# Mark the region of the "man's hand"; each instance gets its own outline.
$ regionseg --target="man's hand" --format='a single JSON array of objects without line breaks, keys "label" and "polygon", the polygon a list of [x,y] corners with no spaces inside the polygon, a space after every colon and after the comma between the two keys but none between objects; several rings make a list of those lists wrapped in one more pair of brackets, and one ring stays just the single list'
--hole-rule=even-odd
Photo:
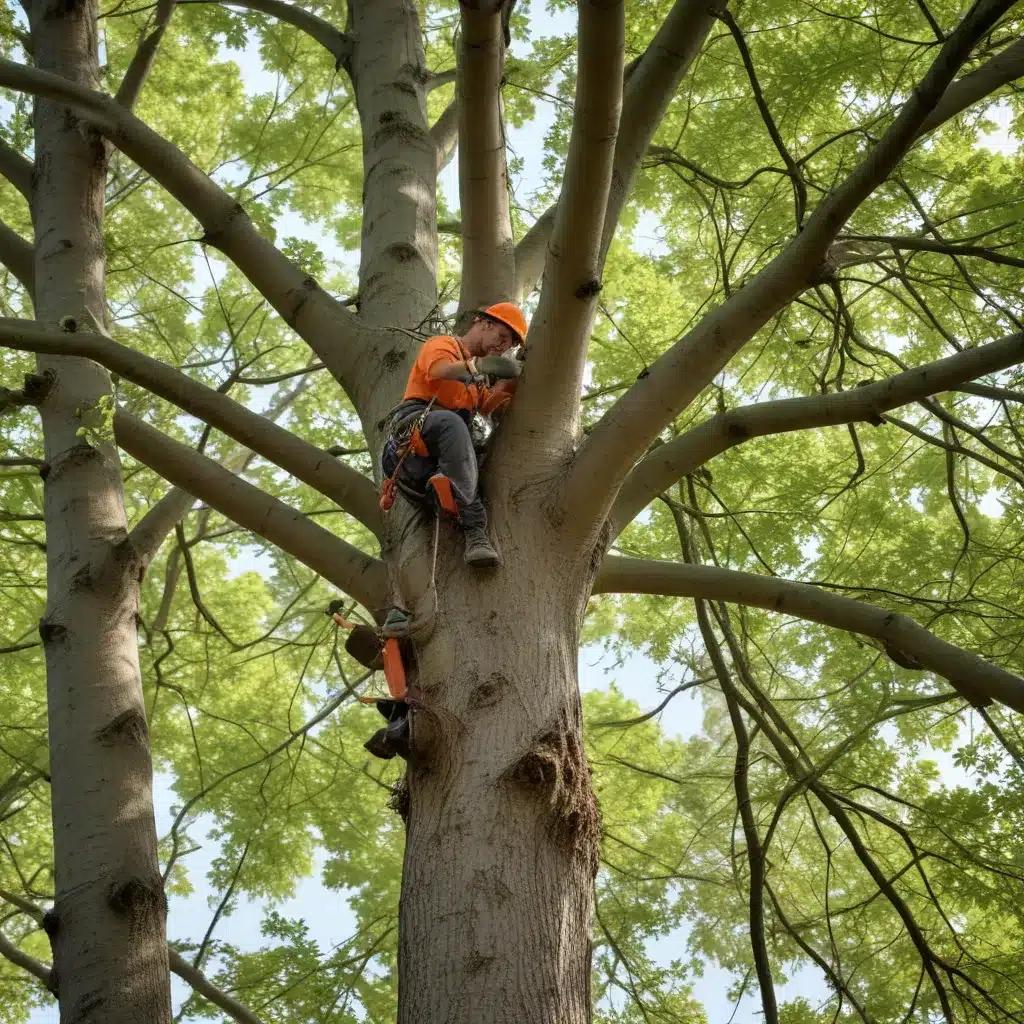
[{"label": "man's hand", "polygon": [[500,379],[511,379],[518,378],[522,372],[523,367],[521,362],[515,359],[500,355],[488,355],[476,359],[476,369],[480,374]]}]

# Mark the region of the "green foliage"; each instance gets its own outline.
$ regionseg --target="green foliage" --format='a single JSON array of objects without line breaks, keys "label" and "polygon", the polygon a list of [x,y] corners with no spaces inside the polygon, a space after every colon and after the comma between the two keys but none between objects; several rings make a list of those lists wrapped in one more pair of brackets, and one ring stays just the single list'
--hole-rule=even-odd
[{"label": "green foliage", "polygon": [[[219,922],[203,952],[204,971],[269,1021],[393,1021],[402,826],[387,804],[400,769],[371,760],[361,745],[377,721],[351,697],[371,691],[322,612],[333,594],[306,569],[206,508],[195,506],[149,568],[141,591],[140,646],[156,771],[175,801],[161,845],[174,919],[202,921],[178,947],[194,957],[213,913]],[[895,411],[889,421],[771,436],[735,446],[652,505],[615,542],[624,554],[679,559],[681,521],[701,560],[812,583],[912,617],[948,640],[1024,675],[1020,545],[1024,526],[1021,370],[1015,367],[986,381],[1010,393],[1004,402],[959,392]],[[983,1009],[961,1002],[962,1020],[1008,1019],[1024,985],[1024,736],[1011,713],[972,710],[932,676],[897,666],[873,641],[762,611],[717,608],[716,632],[736,639],[726,659],[785,719],[791,744],[850,816],[866,849],[944,963],[962,965],[958,983]],[[605,830],[593,938],[595,1019],[603,1023],[714,1021],[701,971],[724,970],[744,1008],[756,1001],[749,932],[749,866],[734,787],[737,739],[690,602],[646,596],[593,599],[583,639],[621,665],[641,654],[663,693],[694,680],[692,722],[672,717],[686,695],[672,697],[665,717],[619,726],[647,711],[627,691],[631,676],[585,698],[588,747]],[[229,190],[290,258],[334,295],[355,295],[364,175],[356,96],[320,46],[293,27],[211,3],[177,8],[136,112]],[[744,285],[796,234],[793,194],[729,32],[719,23],[669,108],[610,255],[591,343],[585,430],[698,318]],[[257,409],[368,474],[371,459],[351,402],[245,278],[203,245],[196,222],[126,158],[113,155],[107,197],[108,297],[114,336]],[[764,400],[842,391],[1019,329],[1020,269],[1001,263],[849,240],[836,275],[775,317],[663,435],[665,441],[717,413]],[[938,1019],[939,1007],[903,922],[837,820],[803,779],[796,782],[764,728],[751,723],[750,800],[768,860],[767,937],[785,1024],[859,1019],[807,948],[836,969],[876,1022]],[[812,206],[851,169],[936,54],[937,42],[917,3],[734,3],[780,137],[800,161]],[[0,621],[0,888],[43,903],[52,895],[44,666],[37,630],[46,597],[40,429],[27,410],[0,419]],[[1008,87],[917,146],[847,225],[849,235],[942,236],[1022,258],[1021,91]],[[577,43],[534,2],[517,6],[504,95],[507,124],[534,135],[536,153],[512,160],[513,222],[519,235],[558,193],[571,126]],[[117,396],[128,411],[222,462],[368,552],[375,541],[318,494],[256,457],[241,466],[235,445],[133,385],[120,381]],[[105,89],[115,91],[149,16],[148,8],[104,17]],[[419,2],[432,72],[453,69],[457,3]],[[21,1022],[48,997],[10,965],[0,969],[0,1022]],[[151,470],[124,459],[125,506],[134,525],[167,489]],[[671,5],[665,0],[629,4],[627,60],[641,56]],[[294,897],[314,887],[347,910],[330,943]],[[21,97],[5,104],[0,137],[17,151],[32,152],[31,105]],[[6,936],[43,961],[50,957],[44,936],[23,913],[0,922]],[[32,222],[21,194],[0,180],[0,219],[27,237]],[[31,304],[11,274],[0,273],[2,315],[31,316]],[[441,239],[442,307],[458,282],[459,243]],[[11,5],[0,13],[4,55],[24,60]],[[8,388],[34,367],[30,357],[3,350],[0,361]],[[85,436],[108,436],[112,407],[82,411]],[[976,64],[1021,33],[1012,21],[984,42]],[[220,1011],[192,995],[181,1019],[222,1019]],[[997,117],[1012,127],[1006,152],[983,144]],[[929,0],[937,24],[952,27],[962,4]],[[230,917],[256,907],[260,933],[237,934]],[[429,94],[433,120],[454,95],[450,84]],[[302,4],[343,25],[345,4]],[[797,972],[815,977],[812,996],[783,984]]]}]

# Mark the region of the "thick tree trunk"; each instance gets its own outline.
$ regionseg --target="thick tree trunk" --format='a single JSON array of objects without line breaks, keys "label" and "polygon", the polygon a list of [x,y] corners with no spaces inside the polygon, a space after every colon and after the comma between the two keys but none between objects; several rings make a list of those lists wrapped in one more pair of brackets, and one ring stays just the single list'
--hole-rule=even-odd
[{"label": "thick tree trunk", "polygon": [[[40,630],[46,652],[55,868],[55,904],[45,921],[51,939],[62,1023],[169,1022],[171,1006],[165,932],[165,900],[158,862],[151,789],[152,771],[135,632],[141,564],[127,538],[119,462],[113,442],[79,430],[92,425],[102,433],[103,403],[112,393],[108,374],[85,359],[43,357],[38,365],[52,383],[41,410],[45,442],[45,515],[47,532],[48,602]],[[35,302],[38,319],[53,325],[67,316],[87,326],[104,322],[104,250],[102,226],[106,158],[102,139],[67,109],[39,100],[35,110],[35,173],[32,209],[36,237]],[[36,65],[94,89],[98,87],[96,11],[90,0],[36,0],[29,9]]]},{"label": "thick tree trunk", "polygon": [[400,913],[399,1024],[576,1024],[590,1020],[590,918],[599,839],[599,819],[583,749],[576,663],[579,628],[589,582],[584,569],[538,543],[546,532],[523,521],[501,522],[500,515],[492,530],[504,548],[505,567],[495,572],[476,572],[462,564],[456,532],[442,523],[438,568],[439,610],[431,639],[417,649],[415,681],[422,687],[421,708],[413,712],[413,752],[398,804],[408,824]]}]

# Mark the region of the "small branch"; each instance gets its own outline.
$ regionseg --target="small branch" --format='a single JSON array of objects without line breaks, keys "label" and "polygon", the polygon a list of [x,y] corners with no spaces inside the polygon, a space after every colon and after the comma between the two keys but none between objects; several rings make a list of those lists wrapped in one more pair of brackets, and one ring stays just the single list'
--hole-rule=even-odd
[{"label": "small branch", "polygon": [[802,225],[807,205],[807,193],[800,168],[790,153],[775,123],[762,91],[751,56],[741,29],[730,11],[726,7],[717,16],[724,23],[733,37],[748,76],[755,101],[768,132],[790,176],[794,190],[796,221],[798,226]]},{"label": "small branch", "polygon": [[143,36],[119,86],[114,98],[115,102],[129,110],[134,107],[155,60],[157,51],[168,26],[175,7],[176,0],[158,0],[152,33],[147,25],[143,31]]},{"label": "small branch", "polygon": [[218,3],[224,6],[245,8],[267,14],[301,30],[317,41],[334,56],[336,69],[349,68],[353,49],[353,39],[325,20],[295,4],[284,3],[280,0],[177,0],[182,4]]},{"label": "small branch", "polygon": [[30,296],[34,296],[34,281],[35,263],[34,245],[0,220],[0,263],[7,267],[22,285]]},{"label": "small branch", "polygon": [[1024,267],[1024,258],[1006,255],[994,249],[979,246],[940,242],[936,240],[924,238],[881,235],[843,235],[840,239],[861,242],[883,243],[895,249],[914,251],[928,251],[958,257],[977,257],[992,263],[1020,268]]},{"label": "small branch", "polygon": [[30,204],[32,196],[32,186],[33,164],[26,157],[4,140],[0,139],[0,174],[8,180]]},{"label": "small branch", "polygon": [[450,84],[455,83],[457,76],[457,72],[454,68],[445,71],[431,74],[425,85],[425,89],[428,94],[437,88]]},{"label": "small branch", "polygon": [[430,129],[429,134],[431,140],[435,146],[437,154],[437,168],[438,172],[448,165],[455,153],[459,134],[459,119],[457,101],[453,99],[438,118]]},{"label": "small branch", "polygon": [[212,983],[203,973],[179,953],[173,949],[169,949],[170,970],[187,983],[194,991],[224,1012],[238,1024],[263,1024],[262,1020],[251,1010]]},{"label": "small branch", "polygon": [[58,355],[76,355],[92,359],[110,370],[169,401],[262,455],[334,501],[379,536],[382,528],[375,488],[369,479],[296,435],[171,367],[99,334],[46,330],[33,321],[0,319],[0,347]]},{"label": "small branch", "polygon": [[557,206],[553,204],[534,223],[516,245],[514,257],[515,261],[515,274],[513,290],[513,301],[521,305],[537,286],[542,274],[555,221]]},{"label": "small branch", "polygon": [[903,667],[915,666],[947,680],[962,695],[975,706],[985,706],[994,699],[1024,714],[1024,679],[964,649],[944,641],[907,616],[827,592],[813,585],[710,566],[606,556],[593,593],[624,592],[707,599],[753,606],[871,637],[881,642],[888,655]]},{"label": "small branch", "polygon": [[652,500],[673,483],[721,453],[752,438],[859,421],[878,423],[882,413],[941,391],[951,390],[965,382],[1024,361],[1024,334],[1016,334],[995,342],[974,348],[854,390],[816,396],[759,403],[718,414],[654,450],[636,466],[625,481],[611,513],[616,535]]},{"label": "small branch", "polygon": [[456,101],[458,129],[459,180],[463,249],[459,312],[480,309],[494,302],[508,300],[513,289],[514,253],[508,198],[506,147],[501,98],[504,45],[501,9],[484,13],[462,2]]},{"label": "small branch", "polygon": [[257,534],[296,558],[372,611],[386,604],[387,576],[383,564],[319,526],[291,507],[236,476],[213,461],[119,409],[114,414],[115,438],[120,447],[175,485],[196,496],[237,524]]}]

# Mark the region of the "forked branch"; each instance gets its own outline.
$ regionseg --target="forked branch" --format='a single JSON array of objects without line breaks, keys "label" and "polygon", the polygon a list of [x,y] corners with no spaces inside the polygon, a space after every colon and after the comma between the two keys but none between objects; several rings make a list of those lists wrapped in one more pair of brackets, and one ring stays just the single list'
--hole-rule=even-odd
[{"label": "forked branch", "polygon": [[679,414],[761,327],[823,273],[829,246],[853,212],[888,177],[905,154],[973,48],[1016,0],[979,0],[946,41],[924,77],[916,85],[888,130],[847,178],[820,203],[793,241],[746,285],[709,314],[655,362],[595,426],[563,479],[563,507],[571,506],[572,528],[581,540],[590,536],[604,517],[623,478],[656,434]]}]

